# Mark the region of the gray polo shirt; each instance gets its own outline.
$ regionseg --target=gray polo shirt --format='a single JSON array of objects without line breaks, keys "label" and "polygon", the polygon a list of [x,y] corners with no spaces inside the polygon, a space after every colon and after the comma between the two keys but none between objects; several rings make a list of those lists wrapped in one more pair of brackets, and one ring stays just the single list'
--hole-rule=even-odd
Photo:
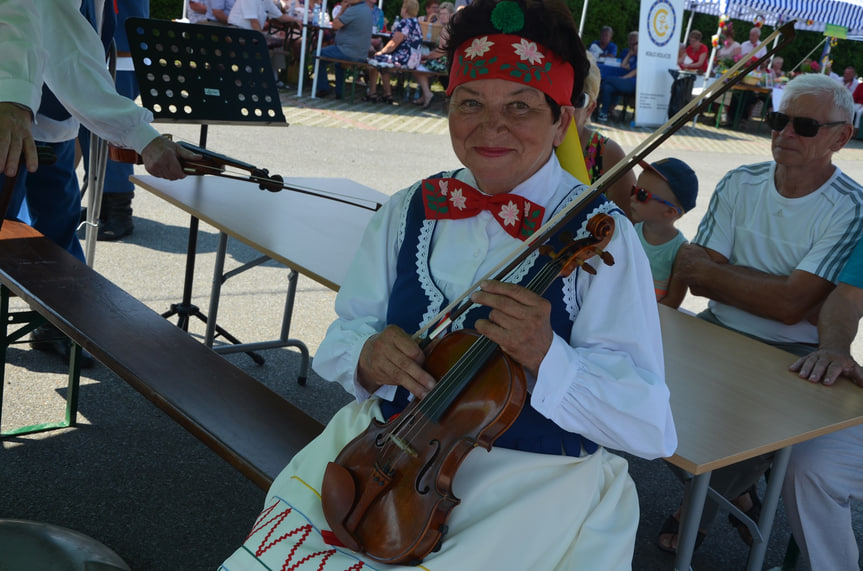
[{"label": "gray polo shirt", "polygon": [[339,13],[338,18],[344,26],[335,32],[335,44],[349,59],[364,60],[368,57],[368,52],[371,44],[372,28],[373,21],[372,12],[365,1],[351,6]]}]

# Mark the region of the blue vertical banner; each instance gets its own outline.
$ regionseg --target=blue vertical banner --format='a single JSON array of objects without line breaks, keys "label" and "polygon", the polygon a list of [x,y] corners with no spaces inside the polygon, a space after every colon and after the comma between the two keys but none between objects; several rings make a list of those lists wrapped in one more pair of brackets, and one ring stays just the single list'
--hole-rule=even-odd
[{"label": "blue vertical banner", "polygon": [[636,126],[656,126],[665,124],[673,79],[668,70],[678,69],[677,62],[680,46],[681,27],[683,12],[683,0],[642,0],[640,5],[638,69],[636,85]]}]

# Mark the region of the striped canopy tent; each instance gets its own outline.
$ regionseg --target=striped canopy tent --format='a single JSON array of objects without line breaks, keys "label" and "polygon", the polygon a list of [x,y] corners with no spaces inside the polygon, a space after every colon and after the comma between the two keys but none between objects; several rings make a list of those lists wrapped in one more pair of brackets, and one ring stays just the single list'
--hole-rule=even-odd
[{"label": "striped canopy tent", "polygon": [[[796,19],[795,29],[820,32],[824,32],[827,25],[838,26],[847,30],[845,38],[853,40],[863,40],[863,0],[685,0],[685,9],[695,12],[711,14],[718,17],[724,15],[730,18],[754,23],[759,21],[769,26],[774,27]],[[708,75],[715,59],[715,46],[710,56],[710,64],[707,71]],[[829,46],[822,57],[826,60]]]},{"label": "striped canopy tent", "polygon": [[760,20],[772,27],[796,19],[795,29],[823,32],[827,24],[844,27],[848,30],[848,37],[863,38],[863,0],[686,0],[685,8],[694,12],[707,13],[717,16],[726,15],[731,18],[753,22]]}]

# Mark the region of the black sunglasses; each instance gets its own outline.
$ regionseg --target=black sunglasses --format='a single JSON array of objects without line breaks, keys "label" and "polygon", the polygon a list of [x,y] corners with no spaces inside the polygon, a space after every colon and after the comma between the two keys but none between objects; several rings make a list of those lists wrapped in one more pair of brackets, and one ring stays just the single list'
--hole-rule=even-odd
[{"label": "black sunglasses", "polygon": [[791,120],[795,132],[802,137],[815,137],[821,127],[829,127],[847,124],[847,122],[843,121],[824,123],[820,123],[816,120],[808,117],[792,117],[780,112],[768,112],[765,117],[765,121],[770,128],[775,131],[782,131]]}]

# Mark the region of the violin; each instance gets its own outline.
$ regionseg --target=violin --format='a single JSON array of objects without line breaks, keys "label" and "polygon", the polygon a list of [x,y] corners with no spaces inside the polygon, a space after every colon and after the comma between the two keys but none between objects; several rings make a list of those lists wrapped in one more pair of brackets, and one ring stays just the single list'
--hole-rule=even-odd
[{"label": "violin", "polygon": [[[424,367],[438,382],[424,398],[415,400],[397,417],[385,423],[373,420],[367,429],[348,444],[326,468],[321,492],[323,512],[332,531],[343,545],[383,563],[416,565],[439,545],[447,531],[446,522],[452,510],[461,501],[452,494],[452,482],[457,470],[470,451],[479,446],[489,449],[518,417],[528,397],[524,369],[487,338],[474,331],[464,330],[448,334],[428,347]],[[614,219],[606,214],[597,214],[587,222],[588,237],[577,240],[568,235],[558,235],[563,247],[557,252],[549,245],[542,246],[539,252],[549,260],[526,287],[541,295],[557,277],[566,276],[579,267],[590,273],[597,271],[585,261],[597,255],[608,266],[615,262],[605,249],[614,232]]]}]

